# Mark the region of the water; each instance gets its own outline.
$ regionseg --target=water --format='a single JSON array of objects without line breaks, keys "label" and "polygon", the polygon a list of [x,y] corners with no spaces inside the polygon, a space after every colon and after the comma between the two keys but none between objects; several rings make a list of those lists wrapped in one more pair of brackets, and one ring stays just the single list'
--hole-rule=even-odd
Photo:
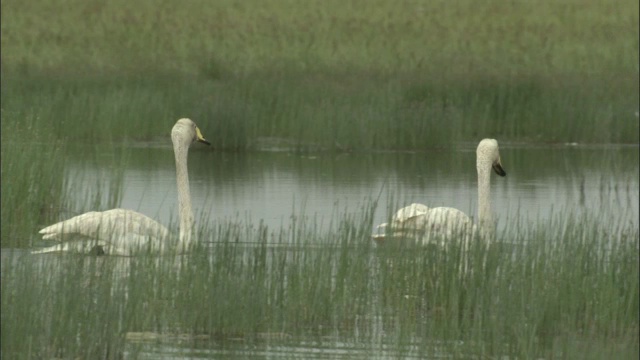
[{"label": "water", "polygon": [[[468,144],[455,151],[428,151],[423,153],[333,154],[316,154],[298,155],[280,152],[265,152],[249,154],[221,153],[195,146],[190,153],[189,170],[194,213],[221,220],[237,218],[263,222],[271,227],[278,227],[301,212],[327,223],[332,216],[345,210],[356,211],[372,200],[379,200],[374,223],[386,222],[390,213],[415,201],[432,207],[443,206],[456,207],[474,218],[477,213],[477,180],[475,166],[475,144]],[[576,212],[597,208],[616,218],[627,218],[637,225],[639,216],[638,199],[639,193],[638,146],[597,146],[585,147],[565,145],[525,146],[501,144],[501,158],[507,177],[491,176],[492,209],[501,230],[515,214],[527,221],[541,221],[559,212]],[[119,206],[139,211],[167,225],[177,214],[177,197],[175,185],[175,170],[171,147],[156,148],[132,148],[121,176],[122,192]],[[96,188],[97,182],[116,180],[105,153],[95,159],[77,158],[70,163],[68,173],[80,197]],[[103,197],[108,198],[108,186],[103,186]],[[74,211],[81,212],[91,209],[79,207]]]}]

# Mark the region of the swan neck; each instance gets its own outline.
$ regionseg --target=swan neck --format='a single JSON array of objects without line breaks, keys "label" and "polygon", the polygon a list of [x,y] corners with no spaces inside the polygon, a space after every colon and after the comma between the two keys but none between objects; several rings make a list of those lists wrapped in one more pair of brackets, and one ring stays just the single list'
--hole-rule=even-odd
[{"label": "swan neck", "polygon": [[481,230],[490,232],[493,227],[493,220],[491,210],[490,185],[490,177],[491,165],[487,166],[486,164],[478,163],[477,169],[478,175],[478,220]]},{"label": "swan neck", "polygon": [[180,222],[178,251],[184,248],[189,245],[193,234],[194,219],[192,211],[187,165],[188,155],[188,146],[184,146],[178,141],[174,141],[174,149],[176,164],[176,174],[178,197],[179,212]]}]

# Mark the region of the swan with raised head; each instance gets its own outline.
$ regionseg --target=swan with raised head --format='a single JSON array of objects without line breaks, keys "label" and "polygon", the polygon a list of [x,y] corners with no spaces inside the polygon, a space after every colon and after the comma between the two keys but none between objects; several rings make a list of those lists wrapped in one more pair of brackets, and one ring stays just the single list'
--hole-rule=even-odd
[{"label": "swan with raised head", "polygon": [[373,235],[373,239],[380,243],[390,238],[414,238],[418,243],[427,244],[440,242],[457,237],[467,240],[478,231],[481,236],[493,234],[495,225],[491,212],[490,197],[490,177],[492,168],[498,176],[507,176],[502,166],[499,152],[498,143],[495,139],[483,139],[479,144],[476,151],[476,166],[478,177],[478,223],[476,224],[463,212],[455,208],[445,207],[430,208],[426,205],[414,203],[397,211],[393,216],[390,224],[385,223],[378,226],[377,233]]},{"label": "swan with raised head", "polygon": [[179,227],[179,235],[177,243],[170,243],[171,234],[166,227],[154,220],[136,211],[124,209],[116,209],[100,212],[89,212],[44,228],[39,233],[43,235],[43,240],[60,240],[59,244],[31,252],[35,254],[68,251],[83,252],[87,253],[96,251],[101,254],[118,255],[131,255],[141,250],[145,251],[164,252],[170,249],[184,250],[189,246],[193,238],[194,219],[192,210],[187,167],[188,149],[192,143],[199,142],[210,145],[193,121],[187,118],[183,118],[178,120],[172,129],[171,136],[175,155],[179,213],[180,220]]}]

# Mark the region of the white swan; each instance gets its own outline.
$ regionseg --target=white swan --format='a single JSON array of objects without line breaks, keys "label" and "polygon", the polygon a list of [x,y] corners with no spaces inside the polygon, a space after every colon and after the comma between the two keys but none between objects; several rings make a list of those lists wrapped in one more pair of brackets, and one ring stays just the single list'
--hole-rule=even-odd
[{"label": "white swan", "polygon": [[[132,255],[138,250],[146,250],[163,252],[169,248],[168,243],[170,232],[166,227],[152,219],[136,211],[124,209],[114,209],[102,212],[89,212],[44,228],[39,233],[43,235],[44,240],[52,239],[62,241],[60,244],[34,251],[33,254],[67,251],[88,252],[95,251],[112,255]],[[192,210],[187,167],[188,147],[196,141],[210,145],[193,121],[183,117],[177,121],[172,130],[171,135],[175,155],[180,224],[179,242],[175,245],[179,251],[188,247],[193,236],[194,219]]]},{"label": "white swan", "polygon": [[468,240],[479,229],[481,235],[485,236],[493,233],[495,225],[492,218],[490,202],[490,182],[491,168],[500,176],[506,176],[506,172],[502,168],[497,141],[493,139],[483,139],[479,144],[476,151],[476,165],[478,177],[478,225],[474,225],[471,219],[461,211],[455,208],[445,207],[430,208],[425,205],[415,203],[401,209],[392,217],[391,224],[383,223],[377,227],[377,234],[373,234],[373,239],[380,243],[384,242],[388,238],[413,238],[419,243],[426,244],[441,242],[451,238],[460,237],[464,240]]}]

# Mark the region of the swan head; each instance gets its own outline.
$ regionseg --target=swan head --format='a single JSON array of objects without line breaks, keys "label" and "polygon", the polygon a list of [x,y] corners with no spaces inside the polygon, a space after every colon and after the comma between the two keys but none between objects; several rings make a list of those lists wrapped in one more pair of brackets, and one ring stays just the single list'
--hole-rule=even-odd
[{"label": "swan head", "polygon": [[506,173],[502,166],[499,151],[498,142],[494,139],[483,139],[479,144],[476,151],[477,157],[477,169],[479,173],[486,171],[490,166],[494,171],[494,172],[500,176],[506,176]]},{"label": "swan head", "polygon": [[195,142],[200,142],[205,144],[210,145],[210,142],[205,139],[202,134],[200,130],[195,123],[191,119],[185,118],[180,118],[176,123],[172,129],[171,136],[174,143],[184,144],[188,146]]}]

